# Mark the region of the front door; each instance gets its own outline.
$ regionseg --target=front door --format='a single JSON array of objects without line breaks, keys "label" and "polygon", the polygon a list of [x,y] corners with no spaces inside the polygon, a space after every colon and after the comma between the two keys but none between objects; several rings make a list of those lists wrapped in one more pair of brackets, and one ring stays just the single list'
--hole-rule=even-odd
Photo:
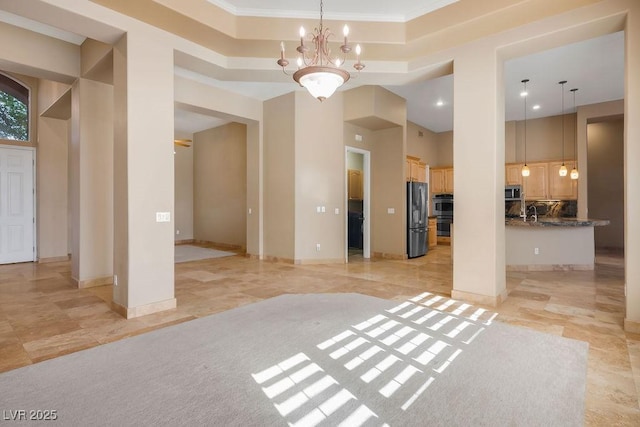
[{"label": "front door", "polygon": [[35,227],[34,214],[34,151],[30,148],[16,148],[0,147],[0,264],[35,261],[35,246],[34,231]]}]

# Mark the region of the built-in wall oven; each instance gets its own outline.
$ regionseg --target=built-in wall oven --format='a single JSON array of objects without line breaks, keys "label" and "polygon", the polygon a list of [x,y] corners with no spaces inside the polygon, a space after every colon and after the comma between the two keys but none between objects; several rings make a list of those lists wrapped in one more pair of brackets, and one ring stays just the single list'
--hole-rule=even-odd
[{"label": "built-in wall oven", "polygon": [[433,214],[437,216],[437,236],[450,237],[450,230],[453,219],[453,194],[437,194],[432,197],[433,210]]}]

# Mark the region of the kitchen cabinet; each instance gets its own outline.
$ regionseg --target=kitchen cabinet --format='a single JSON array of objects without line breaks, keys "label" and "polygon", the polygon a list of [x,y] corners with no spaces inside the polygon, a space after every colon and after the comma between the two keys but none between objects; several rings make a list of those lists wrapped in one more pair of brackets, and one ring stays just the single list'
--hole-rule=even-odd
[{"label": "kitchen cabinet", "polygon": [[430,217],[428,220],[428,247],[431,248],[437,246],[437,218],[435,217]]},{"label": "kitchen cabinet", "polygon": [[405,169],[406,181],[421,182],[427,182],[426,171],[426,163],[421,162],[419,158],[412,156],[406,156],[406,165]]},{"label": "kitchen cabinet", "polygon": [[420,182],[427,182],[426,169],[426,163],[422,162],[418,162],[417,167],[417,181]]},{"label": "kitchen cabinet", "polygon": [[354,169],[348,169],[348,196],[349,200],[363,200],[363,184],[362,171]]},{"label": "kitchen cabinet", "polygon": [[[559,176],[559,170],[562,165],[562,162],[549,162],[549,199],[573,200],[577,199],[577,180],[572,180],[568,174],[563,177]],[[564,165],[571,169],[571,167],[566,161]]]},{"label": "kitchen cabinet", "polygon": [[514,185],[521,184],[526,200],[542,200],[546,199],[565,200],[577,200],[577,180],[571,180],[569,175],[562,177],[559,176],[559,170],[562,164],[562,161],[553,161],[549,162],[540,162],[528,163],[530,171],[530,177],[521,177],[521,170],[522,164],[510,164],[506,165],[505,176],[505,181],[506,185]]},{"label": "kitchen cabinet", "polygon": [[445,168],[431,168],[430,173],[430,191],[432,194],[445,193],[453,193],[453,167],[447,167]]},{"label": "kitchen cabinet", "polygon": [[523,181],[523,177],[522,176],[521,171],[523,164],[507,164],[505,171],[505,185],[522,185]]},{"label": "kitchen cabinet", "polygon": [[530,175],[527,177],[522,177],[523,186],[523,190],[526,200],[531,200],[548,199],[548,163],[544,162],[545,163],[529,163],[528,166],[530,170]]}]

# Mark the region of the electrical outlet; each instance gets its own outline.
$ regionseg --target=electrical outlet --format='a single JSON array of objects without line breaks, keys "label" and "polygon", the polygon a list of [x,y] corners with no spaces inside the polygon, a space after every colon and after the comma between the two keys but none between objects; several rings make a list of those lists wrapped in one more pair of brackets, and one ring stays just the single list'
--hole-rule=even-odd
[{"label": "electrical outlet", "polygon": [[537,247],[535,248],[534,249],[534,255],[539,255],[539,248]]},{"label": "electrical outlet", "polygon": [[179,235],[180,234],[180,230],[176,230],[176,235]]},{"label": "electrical outlet", "polygon": [[113,284],[114,286],[118,286],[118,277],[119,276],[115,275],[113,277]]},{"label": "electrical outlet", "polygon": [[320,252],[319,251],[321,250],[321,246],[320,243],[317,243],[316,246],[316,251]]}]

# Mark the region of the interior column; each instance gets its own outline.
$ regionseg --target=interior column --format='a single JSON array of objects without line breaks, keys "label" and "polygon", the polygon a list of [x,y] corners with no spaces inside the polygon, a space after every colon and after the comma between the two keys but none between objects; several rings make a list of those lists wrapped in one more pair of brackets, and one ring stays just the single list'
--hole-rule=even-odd
[{"label": "interior column", "polygon": [[173,142],[174,124],[174,101],[173,50],[152,33],[129,33],[114,46],[114,93],[115,115],[114,178],[114,308],[128,318],[140,316],[176,307],[174,288],[174,248],[173,225],[174,185]]},{"label": "interior column", "polygon": [[454,59],[454,212],[453,235],[453,286],[452,297],[489,305],[496,305],[506,298],[504,199],[505,142],[504,95],[502,76],[502,65],[498,60],[495,47],[486,44],[478,43],[473,49],[465,49],[464,54]]},{"label": "interior column", "polygon": [[81,78],[72,85],[72,104],[71,133],[69,159],[69,197],[72,224],[71,233],[71,256],[72,278],[80,288],[109,284],[112,282],[113,264],[113,99],[113,87],[107,84]]},{"label": "interior column", "polygon": [[634,2],[634,7],[628,12],[625,30],[625,117],[624,163],[625,177],[624,183],[625,211],[625,280],[626,308],[624,325],[626,330],[640,334],[640,265],[637,261],[640,257],[640,218],[637,214],[640,210],[640,169],[638,163],[640,156],[640,123],[637,119],[640,115],[640,82],[638,78],[640,71],[640,5]]}]

